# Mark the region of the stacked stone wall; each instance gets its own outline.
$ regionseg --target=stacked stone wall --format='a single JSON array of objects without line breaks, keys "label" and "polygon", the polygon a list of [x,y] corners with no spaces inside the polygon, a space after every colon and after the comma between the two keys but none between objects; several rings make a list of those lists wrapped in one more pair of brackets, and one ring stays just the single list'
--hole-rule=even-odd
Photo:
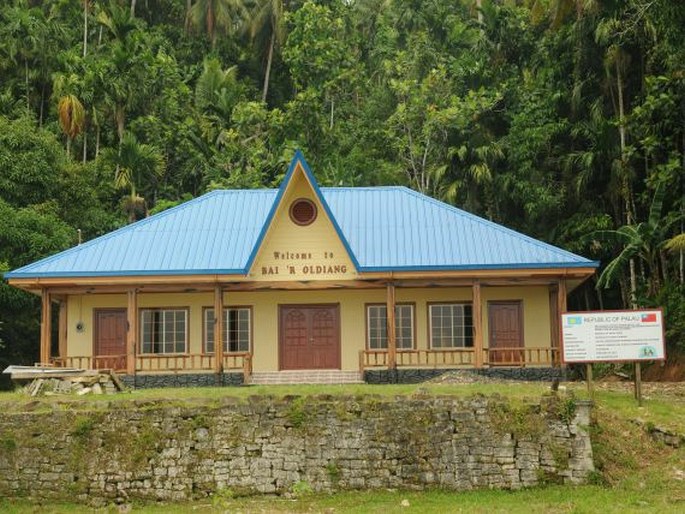
[{"label": "stacked stone wall", "polygon": [[371,370],[364,370],[364,381],[373,384],[404,383],[419,383],[430,380],[445,374],[457,375],[466,378],[477,378],[482,377],[494,379],[530,381],[551,381],[556,380],[565,381],[571,378],[568,369],[556,367],[533,367],[525,368],[493,367],[492,368],[468,369],[440,368],[400,368],[392,370],[385,369]]},{"label": "stacked stone wall", "polygon": [[125,385],[134,389],[158,388],[167,387],[197,387],[220,386],[239,386],[244,384],[244,375],[241,373],[224,373],[220,374],[210,373],[180,373],[170,374],[156,373],[154,374],[123,375],[119,378]]},{"label": "stacked stone wall", "polygon": [[211,495],[226,488],[234,494],[285,493],[303,482],[316,491],[355,489],[439,487],[449,489],[498,488],[515,489],[546,483],[582,483],[594,469],[588,430],[590,407],[587,403],[549,398],[536,405],[513,405],[500,398],[406,397],[321,397],[252,397],[248,400],[225,398],[206,405],[175,405],[168,403],[132,401],[98,402],[96,411],[67,411],[58,407],[49,412],[0,412],[0,495],[97,502],[141,500],[183,500]]}]

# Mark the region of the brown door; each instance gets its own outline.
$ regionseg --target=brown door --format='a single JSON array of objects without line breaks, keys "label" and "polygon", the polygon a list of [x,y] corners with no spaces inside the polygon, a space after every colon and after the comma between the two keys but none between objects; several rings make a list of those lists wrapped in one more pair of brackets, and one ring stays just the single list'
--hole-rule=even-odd
[{"label": "brown door", "polygon": [[280,369],[284,370],[307,369],[340,369],[339,305],[290,305],[279,307],[279,345]]},{"label": "brown door", "polygon": [[497,365],[521,365],[524,361],[522,306],[522,301],[509,301],[505,302],[488,302],[489,320],[489,344],[490,364]]},{"label": "brown door", "polygon": [[118,370],[125,369],[126,365],[126,348],[127,314],[126,309],[96,309],[94,312],[94,334],[95,338],[94,359],[93,367],[97,369],[108,368]]}]

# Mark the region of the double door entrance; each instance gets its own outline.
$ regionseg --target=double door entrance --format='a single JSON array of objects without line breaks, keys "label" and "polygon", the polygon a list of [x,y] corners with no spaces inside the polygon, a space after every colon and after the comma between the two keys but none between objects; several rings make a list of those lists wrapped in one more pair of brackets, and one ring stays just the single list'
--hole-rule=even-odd
[{"label": "double door entrance", "polygon": [[279,366],[281,370],[327,369],[340,369],[341,362],[340,349],[340,327],[339,304],[323,304],[319,305],[279,305]]}]

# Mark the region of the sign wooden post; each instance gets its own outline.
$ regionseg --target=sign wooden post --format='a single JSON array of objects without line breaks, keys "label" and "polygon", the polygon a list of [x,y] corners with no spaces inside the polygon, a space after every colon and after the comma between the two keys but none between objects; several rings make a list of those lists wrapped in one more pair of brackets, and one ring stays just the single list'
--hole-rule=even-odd
[{"label": "sign wooden post", "polygon": [[642,399],[641,388],[642,384],[641,375],[641,362],[635,362],[635,374],[634,389],[635,397],[638,402],[638,406],[642,406]]},{"label": "sign wooden post", "polygon": [[594,398],[593,381],[593,371],[592,364],[587,362],[586,367],[586,378],[588,393],[591,399]]}]

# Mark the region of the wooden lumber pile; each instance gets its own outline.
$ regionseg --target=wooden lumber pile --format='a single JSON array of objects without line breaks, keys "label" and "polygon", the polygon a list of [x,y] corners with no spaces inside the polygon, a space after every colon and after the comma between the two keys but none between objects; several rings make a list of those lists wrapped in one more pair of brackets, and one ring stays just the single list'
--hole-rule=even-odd
[{"label": "wooden lumber pile", "polygon": [[112,394],[125,390],[125,387],[115,372],[111,370],[82,370],[78,373],[70,372],[65,374],[53,373],[46,377],[39,377],[34,379],[25,386],[24,390],[29,396],[69,394],[83,395],[88,394]]}]

